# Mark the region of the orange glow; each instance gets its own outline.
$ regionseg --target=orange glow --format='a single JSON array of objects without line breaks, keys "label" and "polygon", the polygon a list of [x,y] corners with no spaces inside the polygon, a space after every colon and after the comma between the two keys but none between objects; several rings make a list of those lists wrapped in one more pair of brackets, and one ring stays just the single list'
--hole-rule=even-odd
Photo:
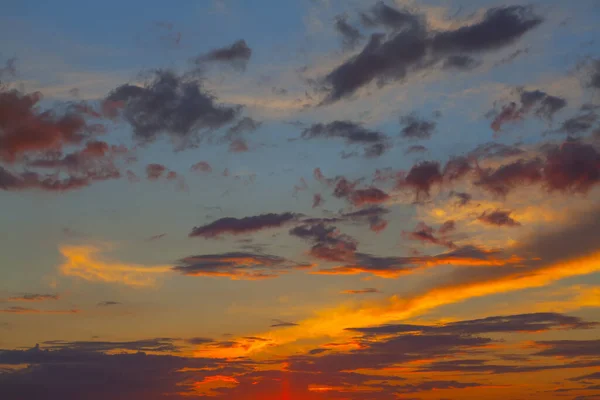
[{"label": "orange glow", "polygon": [[97,256],[101,249],[94,246],[61,246],[59,250],[66,260],[59,268],[60,272],[66,276],[74,276],[89,281],[121,284],[134,287],[150,287],[156,284],[157,276],[170,272],[171,266],[146,266],[134,264],[127,264],[115,261],[103,261],[98,259]]}]

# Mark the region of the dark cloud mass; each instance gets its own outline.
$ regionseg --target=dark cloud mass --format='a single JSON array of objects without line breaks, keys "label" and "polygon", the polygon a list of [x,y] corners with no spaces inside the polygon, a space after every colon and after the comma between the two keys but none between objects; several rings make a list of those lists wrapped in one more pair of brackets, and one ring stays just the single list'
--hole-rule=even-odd
[{"label": "dark cloud mass", "polygon": [[360,145],[364,147],[364,155],[367,157],[377,157],[383,154],[389,146],[389,140],[387,136],[380,132],[367,129],[360,124],[354,122],[338,120],[327,124],[320,123],[314,124],[302,132],[302,137],[306,139],[323,138],[339,138],[344,140],[349,145]]},{"label": "dark cloud mass", "polygon": [[247,44],[245,40],[239,40],[228,46],[221,48],[215,49],[204,55],[198,57],[194,60],[198,65],[206,62],[215,62],[228,64],[239,70],[245,70],[248,63],[252,55],[252,49]]},{"label": "dark cloud mass", "polygon": [[177,75],[174,71],[164,70],[158,70],[152,73],[152,78],[142,86],[127,84],[117,87],[104,101],[104,108],[115,111],[122,109],[125,120],[132,126],[135,138],[142,143],[155,141],[160,135],[167,134],[177,146],[186,146],[193,145],[201,139],[200,135],[201,131],[216,129],[233,122],[238,114],[240,107],[218,105],[215,98],[203,89],[201,81],[196,78]]},{"label": "dark cloud mass", "polygon": [[346,49],[351,50],[355,48],[363,38],[363,37],[358,29],[348,23],[346,15],[336,17],[334,26],[337,32],[341,35],[342,39],[343,47]]},{"label": "dark cloud mass", "polygon": [[388,34],[373,34],[362,51],[345,62],[326,75],[323,81],[328,90],[324,103],[331,103],[353,94],[360,88],[374,81],[380,86],[388,82],[404,79],[411,71],[429,67],[439,59],[455,56],[466,56],[502,48],[511,44],[541,23],[542,19],[534,15],[531,7],[515,6],[489,9],[481,21],[453,30],[434,32],[428,32],[422,17],[409,12],[396,10],[380,2],[370,12],[362,14],[363,23],[368,26],[382,26],[390,30]]},{"label": "dark cloud mass", "polygon": [[437,124],[433,121],[428,121],[411,114],[403,117],[400,120],[401,124],[405,126],[401,130],[402,137],[412,139],[430,139],[434,132]]},{"label": "dark cloud mass", "polygon": [[488,210],[478,217],[478,220],[486,224],[491,225],[513,227],[520,226],[521,224],[510,216],[511,212],[503,210]]},{"label": "dark cloud mass", "polygon": [[219,254],[191,256],[181,259],[173,269],[175,271],[188,276],[225,277],[236,280],[257,280],[277,277],[281,274],[289,272],[295,269],[304,269],[312,267],[306,264],[300,264],[291,262],[281,257],[272,255],[242,252],[231,252]]},{"label": "dark cloud mass", "polygon": [[280,214],[271,213],[255,216],[240,218],[228,217],[222,218],[206,225],[195,227],[189,235],[191,237],[214,238],[226,234],[236,235],[241,234],[245,234],[262,230],[267,229],[280,227],[287,223],[292,222],[298,215],[287,212]]}]

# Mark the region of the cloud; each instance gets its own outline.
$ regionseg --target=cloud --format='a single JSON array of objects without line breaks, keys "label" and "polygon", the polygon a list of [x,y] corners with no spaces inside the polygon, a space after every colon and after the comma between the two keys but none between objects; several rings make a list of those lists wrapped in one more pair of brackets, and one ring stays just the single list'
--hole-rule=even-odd
[{"label": "cloud", "polygon": [[146,266],[115,261],[104,261],[98,258],[98,254],[103,250],[94,246],[62,246],[58,249],[66,260],[58,267],[62,275],[76,277],[88,281],[93,282],[116,283],[134,287],[147,287],[154,286],[158,277],[171,271],[171,266]]},{"label": "cloud", "polygon": [[[457,247],[454,243],[444,238],[440,238],[434,235],[434,229],[423,222],[420,222],[413,231],[409,232],[403,231],[402,236],[408,239],[437,245],[449,248],[450,249],[456,249]],[[447,232],[448,226],[440,228],[440,232],[441,231]]]},{"label": "cloud", "polygon": [[20,296],[11,296],[6,300],[13,302],[37,302],[53,300],[59,300],[61,295],[55,294],[25,294]]},{"label": "cloud", "polygon": [[175,352],[179,349],[174,344],[175,340],[170,338],[157,338],[153,339],[122,342],[92,341],[66,341],[56,340],[43,342],[44,348],[51,351],[58,350],[65,350],[85,352],[96,352],[119,351],[152,352],[162,352],[166,353]]},{"label": "cloud", "polygon": [[433,134],[436,128],[436,121],[428,121],[424,119],[420,118],[413,114],[410,114],[405,116],[401,117],[400,121],[403,126],[401,132],[401,136],[405,138],[412,139],[429,139]]},{"label": "cloud", "polygon": [[121,399],[119,398],[157,400],[167,395],[174,396],[197,395],[192,384],[195,380],[202,380],[205,376],[219,374],[227,375],[229,371],[215,360],[203,358],[192,358],[163,354],[152,355],[143,352],[108,354],[100,349],[114,347],[107,341],[104,346],[76,345],[49,350],[39,346],[24,350],[0,350],[0,363],[7,365],[27,365],[23,368],[13,369],[0,375],[0,381],[4,400],[30,400],[42,398],[55,399],[79,399],[102,400],[108,398]]},{"label": "cloud", "polygon": [[215,49],[204,55],[198,57],[194,60],[196,64],[201,65],[208,62],[214,62],[227,64],[238,70],[244,71],[252,55],[252,50],[244,40],[239,40],[228,46],[221,48]]},{"label": "cloud", "polygon": [[516,92],[519,96],[521,106],[519,108],[515,101],[503,106],[501,112],[495,116],[491,124],[491,128],[496,132],[499,132],[504,124],[522,120],[528,113],[533,112],[535,116],[551,121],[556,113],[563,109],[567,106],[567,102],[564,98],[551,95],[538,89],[529,91],[521,87],[517,87]]},{"label": "cloud", "polygon": [[97,302],[97,306],[102,307],[106,307],[118,305],[122,305],[122,303],[121,302],[113,301],[102,301],[98,303]]},{"label": "cloud", "polygon": [[180,76],[170,70],[158,70],[152,73],[151,78],[142,86],[127,84],[122,85],[113,90],[104,101],[104,108],[114,113],[122,108],[125,120],[132,126],[135,139],[142,143],[153,142],[160,136],[164,134],[168,135],[179,148],[195,144],[201,139],[200,132],[204,130],[212,130],[220,128],[234,121],[238,114],[240,108],[236,106],[225,106],[216,104],[216,99],[203,88],[200,80],[186,76]]},{"label": "cloud", "polygon": [[247,152],[249,149],[247,144],[245,140],[241,139],[235,139],[230,143],[229,147],[229,151],[234,153]]},{"label": "cloud", "polygon": [[298,215],[288,212],[280,214],[271,213],[248,217],[239,218],[229,217],[222,218],[203,226],[194,227],[188,237],[193,237],[214,238],[226,234],[236,235],[241,234],[246,234],[266,229],[278,228],[295,220]]},{"label": "cloud", "polygon": [[337,16],[335,20],[334,26],[336,31],[341,35],[344,49],[352,50],[358,46],[363,37],[358,29],[348,23],[347,16]]},{"label": "cloud", "polygon": [[262,126],[262,122],[257,121],[252,118],[248,117],[244,117],[238,121],[235,125],[228,129],[229,136],[234,136],[239,135],[245,132],[251,132],[255,131]]},{"label": "cloud", "polygon": [[201,161],[194,164],[190,167],[190,171],[198,172],[202,172],[209,173],[213,170],[211,166],[208,162],[202,161]]},{"label": "cloud", "polygon": [[3,111],[0,115],[0,160],[9,163],[13,163],[29,153],[38,151],[59,150],[68,145],[79,145],[87,139],[98,133],[102,132],[99,125],[89,125],[86,121],[86,112],[76,106],[68,107],[63,113],[59,113],[60,109],[55,110],[51,109],[41,112],[38,106],[43,96],[38,92],[26,94],[16,90],[10,90],[0,85],[0,107]]},{"label": "cloud", "polygon": [[148,164],[146,167],[146,171],[147,179],[152,180],[157,180],[161,178],[165,173],[167,171],[167,167],[161,164]]},{"label": "cloud", "polygon": [[382,292],[375,288],[364,288],[366,289],[350,290],[344,290],[340,293],[345,294],[351,294],[355,295],[362,294],[371,294],[380,293]]},{"label": "cloud", "polygon": [[427,151],[427,149],[425,146],[419,145],[414,145],[407,148],[407,150],[405,152],[406,155],[411,154],[418,153],[422,153]]},{"label": "cloud", "polygon": [[515,315],[487,317],[480,319],[460,321],[437,325],[421,325],[399,324],[360,328],[347,328],[351,331],[367,334],[425,333],[473,335],[486,333],[529,332],[540,332],[552,330],[577,329],[592,329],[599,323],[585,321],[581,318],[555,313],[532,313]]},{"label": "cloud", "polygon": [[314,194],[313,197],[312,209],[318,207],[323,204],[324,201],[321,195],[322,194]]},{"label": "cloud", "polygon": [[534,15],[530,7],[516,6],[488,9],[481,21],[453,30],[428,32],[424,18],[406,11],[395,10],[380,3],[373,8],[370,15],[363,13],[363,23],[372,26],[383,26],[390,31],[387,35],[382,33],[374,34],[360,53],[350,58],[327,74],[323,79],[323,83],[327,90],[324,104],[332,103],[353,94],[359,89],[374,81],[381,87],[389,82],[405,79],[414,70],[432,68],[439,59],[457,55],[469,55],[500,49],[513,43],[527,32],[539,25],[543,20]]},{"label": "cloud", "polygon": [[292,322],[288,322],[277,319],[274,319],[273,322],[274,323],[269,326],[272,327],[286,327],[297,326],[298,324]]},{"label": "cloud", "polygon": [[514,227],[522,225],[510,216],[511,211],[501,210],[488,210],[478,217],[478,220],[484,223],[490,225],[501,226]]},{"label": "cloud", "polygon": [[320,123],[313,124],[302,132],[303,139],[328,138],[337,138],[344,139],[348,145],[360,145],[364,147],[364,157],[378,157],[387,151],[389,144],[389,138],[384,134],[380,132],[367,129],[361,124],[350,121],[337,120],[326,124]]},{"label": "cloud", "polygon": [[438,162],[428,161],[424,161],[415,165],[411,168],[406,176],[398,180],[397,187],[399,189],[407,187],[412,189],[415,191],[417,202],[420,199],[429,197],[432,186],[442,182],[443,178],[440,168],[440,164]]},{"label": "cloud", "polygon": [[545,348],[535,354],[539,356],[546,356],[566,358],[584,357],[588,357],[596,359],[600,356],[600,340],[556,340],[552,341],[539,341],[534,344]]},{"label": "cloud", "polygon": [[36,309],[17,306],[9,307],[8,308],[0,309],[0,313],[11,314],[75,314],[81,312],[77,309],[63,310],[42,310]]},{"label": "cloud", "polygon": [[361,206],[371,204],[378,204],[386,202],[390,197],[389,195],[382,190],[374,187],[372,187],[365,189],[360,189],[352,191],[349,197],[350,200],[354,206]]},{"label": "cloud", "polygon": [[282,257],[272,255],[242,252],[228,252],[230,253],[190,256],[179,260],[178,265],[171,269],[176,272],[189,276],[226,277],[235,280],[258,280],[278,277],[280,275],[296,270],[302,270],[312,267],[310,265],[291,262]]}]

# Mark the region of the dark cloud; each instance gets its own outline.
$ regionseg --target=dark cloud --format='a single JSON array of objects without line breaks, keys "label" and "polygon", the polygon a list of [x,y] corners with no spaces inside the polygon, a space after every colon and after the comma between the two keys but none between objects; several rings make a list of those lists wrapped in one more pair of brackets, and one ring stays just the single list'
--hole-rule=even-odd
[{"label": "dark cloud", "polygon": [[350,195],[349,198],[353,205],[357,206],[361,206],[371,204],[377,204],[382,203],[388,200],[390,196],[382,190],[374,187],[369,187],[371,188],[354,190]]},{"label": "dark cloud", "polygon": [[188,276],[225,277],[236,280],[257,280],[277,277],[281,274],[289,272],[296,269],[303,269],[310,268],[310,265],[294,263],[278,256],[263,254],[243,252],[231,252],[219,254],[190,256],[179,260],[178,264],[172,270]]},{"label": "dark cloud", "polygon": [[213,340],[209,338],[199,337],[192,337],[194,338],[189,338],[184,341],[187,343],[193,345],[203,345],[208,343],[212,343],[214,342]]},{"label": "dark cloud", "polygon": [[52,300],[59,300],[60,296],[57,294],[26,294],[18,296],[12,296],[8,298],[8,301],[19,302],[36,302]]},{"label": "dark cloud", "polygon": [[462,178],[471,172],[473,169],[471,162],[468,158],[460,156],[462,157],[454,157],[449,160],[445,165],[442,173],[444,180],[451,182]]},{"label": "dark cloud", "polygon": [[389,210],[380,206],[375,205],[352,212],[342,214],[342,218],[347,220],[360,222],[364,221],[368,222],[371,230],[375,232],[379,232],[383,230],[387,227],[388,222],[382,218],[383,216],[389,213]]},{"label": "dark cloud", "polygon": [[456,197],[458,200],[458,205],[463,206],[464,206],[470,202],[473,196],[468,193],[451,191],[450,194],[451,197]]},{"label": "dark cloud", "polygon": [[231,45],[221,48],[215,49],[204,55],[200,56],[195,59],[196,64],[200,65],[207,62],[215,62],[228,64],[234,68],[242,71],[246,69],[247,64],[252,56],[252,50],[244,40],[238,40]]},{"label": "dark cloud", "polygon": [[556,113],[566,107],[567,103],[566,99],[552,95],[540,90],[533,90],[529,91],[520,87],[515,90],[519,96],[520,108],[516,102],[512,102],[507,105],[503,106],[501,112],[493,119],[491,126],[495,132],[499,132],[504,124],[521,120],[528,114],[533,112],[536,117],[545,119],[551,121]]},{"label": "dark cloud", "polygon": [[468,153],[468,156],[474,158],[479,159],[502,158],[511,157],[521,155],[525,153],[525,151],[516,146],[512,146],[494,142],[488,142],[483,144],[479,145],[473,150]]},{"label": "dark cloud", "polygon": [[421,24],[422,22],[419,17],[406,10],[399,10],[386,5],[383,1],[379,1],[367,12],[361,13],[361,20],[366,27],[372,28],[377,26],[381,26],[394,31],[405,29]]},{"label": "dark cloud", "polygon": [[296,323],[283,321],[278,319],[274,319],[273,322],[274,323],[269,326],[272,327],[287,327],[298,326],[298,324]]},{"label": "dark cloud", "polygon": [[112,306],[119,305],[123,304],[121,302],[113,301],[102,301],[98,303],[97,302],[97,306],[102,307],[107,307]]},{"label": "dark cloud", "polygon": [[405,152],[405,154],[407,154],[422,153],[427,151],[427,149],[425,146],[419,145],[412,145],[414,146],[410,146]]},{"label": "dark cloud", "polygon": [[600,372],[591,373],[591,374],[576,377],[569,379],[573,381],[592,380],[600,380]]},{"label": "dark cloud", "polygon": [[401,117],[400,123],[404,126],[401,131],[401,136],[405,138],[416,139],[429,139],[433,134],[436,128],[436,123],[433,121],[428,121],[424,119],[420,118],[413,114]]},{"label": "dark cloud", "polygon": [[598,325],[596,322],[587,322],[580,318],[556,313],[532,313],[530,314],[523,314],[503,316],[496,316],[479,319],[461,321],[438,325],[421,325],[399,324],[362,328],[348,328],[352,331],[369,334],[419,333],[438,334],[454,334],[473,335],[487,333],[530,332],[538,332],[556,329],[591,329]]},{"label": "dark cloud", "polygon": [[133,128],[135,138],[142,143],[155,141],[160,135],[167,134],[178,147],[182,147],[196,144],[201,138],[200,133],[205,130],[211,130],[219,128],[234,121],[241,107],[235,106],[231,107],[216,104],[216,99],[203,88],[200,79],[186,76],[180,76],[169,70],[158,70],[153,73],[152,78],[142,86],[127,84],[117,87],[104,101],[104,108],[113,114],[122,108],[124,118]]},{"label": "dark cloud", "polygon": [[584,133],[590,130],[594,125],[598,119],[598,116],[595,111],[591,111],[583,112],[576,116],[570,118],[564,121],[559,129],[560,132],[566,133],[570,135],[576,135]]},{"label": "dark cloud", "polygon": [[361,13],[363,24],[370,27],[382,26],[390,30],[388,34],[374,34],[360,53],[346,61],[324,77],[323,81],[328,91],[323,104],[331,103],[351,95],[360,88],[374,81],[380,86],[388,82],[404,79],[411,71],[433,66],[440,59],[446,59],[452,56],[469,56],[473,54],[498,49],[511,44],[543,21],[534,15],[530,7],[516,6],[489,9],[480,22],[453,30],[434,32],[428,32],[423,18],[407,11],[394,9],[382,3],[378,3],[369,13]]},{"label": "dark cloud", "polygon": [[495,251],[488,251],[472,246],[462,246],[450,251],[433,256],[393,257],[382,257],[364,253],[356,252],[356,246],[349,251],[341,251],[333,252],[338,258],[330,257],[329,261],[344,262],[347,264],[327,269],[322,269],[314,273],[328,275],[352,275],[356,274],[367,273],[386,278],[395,278],[399,276],[413,272],[421,268],[426,268],[445,264],[460,265],[494,265],[500,263],[499,253]]},{"label": "dark cloud", "polygon": [[252,132],[257,130],[262,124],[262,122],[257,121],[252,118],[248,117],[244,117],[235,124],[235,125],[228,129],[228,135],[233,136],[238,135],[245,132]]},{"label": "dark cloud", "polygon": [[65,350],[87,352],[102,352],[119,350],[124,351],[165,352],[174,352],[178,351],[178,347],[174,344],[175,340],[170,338],[154,338],[156,339],[141,340],[125,342],[82,341],[62,341],[58,340],[52,341],[48,341],[43,343],[45,349],[50,350]]},{"label": "dark cloud", "polygon": [[364,157],[377,157],[383,154],[389,148],[389,138],[381,132],[369,130],[360,124],[354,122],[338,120],[327,124],[320,123],[314,124],[302,132],[302,137],[306,139],[323,138],[339,138],[344,140],[349,145],[360,145],[364,147]]},{"label": "dark cloud", "polygon": [[446,239],[437,237],[434,233],[434,229],[423,222],[419,222],[413,231],[409,232],[403,231],[402,236],[408,239],[437,245],[449,248],[450,249],[456,249],[457,247],[454,243]]},{"label": "dark cloud", "polygon": [[534,354],[539,356],[560,357],[568,358],[587,357],[598,359],[600,356],[600,340],[566,340],[544,341],[539,341],[535,344],[546,348]]},{"label": "dark cloud", "polygon": [[465,55],[451,55],[444,60],[442,67],[444,69],[449,69],[470,70],[475,68],[482,64],[481,62],[476,60],[472,57]]},{"label": "dark cloud", "polygon": [[511,211],[501,210],[496,210],[491,210],[485,211],[482,215],[478,217],[478,220],[484,223],[490,225],[501,226],[514,227],[522,225],[510,216]]},{"label": "dark cloud", "polygon": [[352,50],[359,44],[363,37],[358,29],[348,23],[346,16],[342,15],[336,17],[334,26],[337,32],[341,35],[342,39],[343,46],[345,49]]},{"label": "dark cloud", "polygon": [[543,178],[542,172],[543,162],[539,159],[527,160],[521,159],[494,169],[478,169],[479,178],[473,184],[480,186],[492,193],[499,196],[505,196],[512,190],[518,187],[534,184],[540,182]]},{"label": "dark cloud", "polygon": [[550,191],[554,191],[586,193],[595,185],[600,182],[600,154],[593,145],[576,142],[566,142],[561,145],[549,151],[547,157],[543,170],[544,182],[547,187]]},{"label": "dark cloud", "polygon": [[375,288],[364,288],[366,289],[350,290],[345,290],[340,293],[344,294],[371,294],[380,293],[382,292]]},{"label": "dark cloud", "polygon": [[191,237],[195,237],[214,238],[226,234],[236,235],[241,234],[245,234],[262,230],[267,229],[280,227],[295,220],[298,215],[288,212],[280,214],[271,213],[241,218],[228,217],[222,218],[206,225],[194,227],[189,235]]},{"label": "dark cloud", "polygon": [[441,183],[443,179],[440,169],[440,165],[438,162],[428,161],[424,161],[413,166],[406,175],[398,180],[397,187],[400,188],[409,188],[414,190],[416,195],[416,200],[418,201],[423,198],[428,198],[430,194],[430,191],[433,185]]},{"label": "dark cloud", "polygon": [[76,314],[81,312],[77,309],[61,310],[43,310],[25,307],[17,306],[8,307],[0,310],[0,313],[9,314],[53,314],[57,315],[62,314]]},{"label": "dark cloud", "polygon": [[82,176],[70,176],[62,179],[52,175],[43,175],[32,171],[17,173],[11,172],[0,166],[0,189],[9,191],[18,190],[37,189],[47,191],[61,192],[80,189],[89,186],[95,181],[100,181],[110,179],[114,179],[118,177],[111,173],[107,174],[102,172],[98,173],[92,173]]},{"label": "dark cloud", "polygon": [[438,230],[439,233],[443,235],[455,231],[456,228],[456,224],[454,220],[448,220],[442,224]]},{"label": "dark cloud", "polygon": [[[178,396],[184,394],[194,394],[194,388],[188,385],[191,379],[200,379],[204,376],[216,373],[227,373],[227,368],[221,369],[217,360],[179,357],[171,355],[152,355],[141,352],[130,354],[111,354],[90,350],[81,350],[80,346],[52,350],[36,347],[25,350],[0,350],[0,363],[7,365],[25,366],[0,374],[0,384],[3,400],[21,400],[48,399],[75,400],[79,399],[102,400],[109,398],[121,400],[130,399],[161,400],[167,395]],[[190,368],[195,372],[183,372],[184,368]],[[211,372],[199,372],[205,368],[211,368]]]}]

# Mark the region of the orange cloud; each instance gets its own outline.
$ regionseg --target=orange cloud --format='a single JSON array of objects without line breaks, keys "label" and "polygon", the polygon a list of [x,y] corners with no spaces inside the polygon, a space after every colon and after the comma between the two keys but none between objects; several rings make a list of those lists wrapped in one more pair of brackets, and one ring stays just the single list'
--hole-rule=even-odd
[{"label": "orange cloud", "polygon": [[105,261],[98,259],[98,253],[102,252],[98,247],[92,246],[63,246],[59,248],[61,253],[66,259],[65,262],[59,266],[59,270],[63,275],[77,277],[88,281],[95,282],[116,283],[134,287],[150,287],[156,284],[157,277],[171,271],[171,266],[147,266],[136,264],[123,263],[116,261]]},{"label": "orange cloud", "polygon": [[[489,295],[543,286],[565,278],[600,272],[600,251],[588,256],[536,268],[527,267],[511,269],[509,273],[493,278],[454,283],[429,289],[407,298],[393,296],[383,303],[379,302],[364,303],[360,308],[344,306],[318,312],[314,317],[299,322],[297,326],[272,331],[259,335],[270,340],[269,342],[253,342],[235,351],[235,356],[264,351],[275,345],[288,345],[295,342],[311,339],[321,339],[328,341],[332,338],[351,336],[345,329],[351,327],[370,326],[405,320],[422,314],[439,307]],[[316,344],[311,340],[312,347]]]}]

